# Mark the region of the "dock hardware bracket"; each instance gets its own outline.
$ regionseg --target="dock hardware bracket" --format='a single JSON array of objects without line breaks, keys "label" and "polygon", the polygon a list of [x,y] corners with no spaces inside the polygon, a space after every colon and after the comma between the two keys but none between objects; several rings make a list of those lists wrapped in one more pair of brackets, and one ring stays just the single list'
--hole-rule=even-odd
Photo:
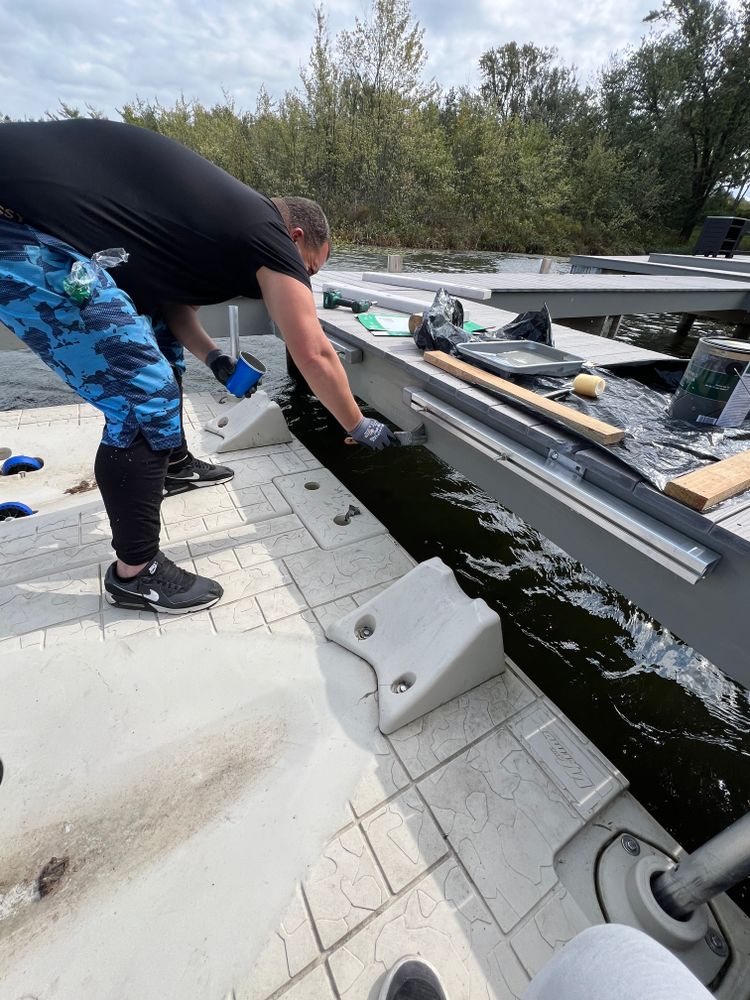
[{"label": "dock hardware bracket", "polygon": [[336,354],[344,365],[355,365],[363,362],[364,354],[362,349],[338,340],[326,331],[326,334]]},{"label": "dock hardware bracket", "polygon": [[705,901],[691,910],[686,917],[677,918],[668,913],[660,904],[654,891],[656,881],[675,870],[675,860],[653,844],[627,831],[620,831],[599,855],[595,870],[596,887],[601,906],[607,921],[634,927],[644,932],[675,954],[705,986],[711,984],[721,972],[729,957],[729,949],[719,923],[711,907]]},{"label": "dock hardware bracket", "polygon": [[575,466],[568,462],[543,457],[528,447],[516,442],[428,392],[408,387],[403,396],[427,427],[429,440],[433,441],[446,433],[461,441],[479,457],[500,462],[544,493],[559,501],[563,498],[568,507],[599,528],[618,538],[693,585],[707,575],[722,558],[719,554],[654,517],[641,512],[636,516],[627,504],[582,478]]},{"label": "dock hardware bracket", "polygon": [[565,469],[578,479],[583,479],[585,474],[585,468],[573,458],[567,455],[561,453],[554,449],[550,449],[548,453],[547,460],[547,464],[556,464]]}]

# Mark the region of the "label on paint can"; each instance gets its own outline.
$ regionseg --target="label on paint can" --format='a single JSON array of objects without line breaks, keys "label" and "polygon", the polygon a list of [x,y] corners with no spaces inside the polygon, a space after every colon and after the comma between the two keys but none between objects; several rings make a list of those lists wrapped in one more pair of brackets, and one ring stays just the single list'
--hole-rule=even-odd
[{"label": "label on paint can", "polygon": [[669,411],[671,417],[689,421],[699,426],[740,427],[750,414],[750,345],[732,340],[717,338],[701,338],[676,392]]}]

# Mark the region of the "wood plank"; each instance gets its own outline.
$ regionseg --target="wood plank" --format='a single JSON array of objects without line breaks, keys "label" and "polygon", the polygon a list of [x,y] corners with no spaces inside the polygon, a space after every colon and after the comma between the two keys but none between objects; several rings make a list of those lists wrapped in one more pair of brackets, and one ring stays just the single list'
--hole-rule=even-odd
[{"label": "wood plank", "polygon": [[613,444],[623,440],[625,433],[622,429],[593,418],[561,403],[546,398],[536,393],[453,357],[445,352],[433,351],[426,351],[423,356],[425,361],[469,383],[492,391],[517,402],[521,402],[527,407],[575,431],[588,439],[601,444]]},{"label": "wood plank", "polygon": [[694,471],[667,483],[664,492],[695,510],[704,511],[750,487],[750,450],[739,454]]}]

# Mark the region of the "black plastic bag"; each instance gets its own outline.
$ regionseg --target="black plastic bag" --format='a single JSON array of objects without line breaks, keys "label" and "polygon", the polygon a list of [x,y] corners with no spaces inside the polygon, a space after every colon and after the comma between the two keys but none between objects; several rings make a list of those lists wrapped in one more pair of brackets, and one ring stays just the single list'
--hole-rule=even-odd
[{"label": "black plastic bag", "polygon": [[497,330],[497,339],[520,340],[527,340],[553,346],[552,327],[551,317],[547,306],[545,303],[541,310],[526,312],[517,316],[514,320]]},{"label": "black plastic bag", "polygon": [[440,289],[436,294],[434,299],[422,322],[413,335],[415,343],[420,350],[436,350],[457,355],[456,345],[470,341],[471,336],[463,330],[464,312],[461,302],[447,293],[444,289]]}]

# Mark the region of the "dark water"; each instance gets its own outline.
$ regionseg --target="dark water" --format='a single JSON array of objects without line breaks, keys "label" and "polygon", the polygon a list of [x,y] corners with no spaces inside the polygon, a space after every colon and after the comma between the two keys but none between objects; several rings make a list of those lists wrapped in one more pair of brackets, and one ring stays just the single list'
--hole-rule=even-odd
[{"label": "dark water", "polygon": [[[251,349],[271,368],[263,384],[283,406],[292,430],[328,468],[380,518],[398,541],[419,561],[437,555],[453,568],[467,594],[482,597],[501,615],[507,652],[542,689],[629,778],[634,795],[690,850],[750,809],[750,694],[512,513],[423,449],[392,450],[377,454],[344,446],[341,428],[313,398],[295,396],[285,372],[282,344],[269,338],[258,338]],[[69,402],[73,395],[28,353],[1,353],[0,409]],[[488,254],[413,253],[405,256],[405,267],[437,270],[498,269],[529,270],[535,264],[527,258]],[[634,344],[668,352],[676,318],[638,317],[624,321],[619,336]],[[339,253],[331,263],[344,268],[384,267],[385,252],[357,249]],[[202,365],[189,362],[187,389],[215,391],[216,383]],[[723,328],[701,320],[677,353],[689,357],[701,332]],[[750,913],[750,890],[746,884],[734,897]],[[568,270],[567,260],[556,259],[554,270]]]}]

